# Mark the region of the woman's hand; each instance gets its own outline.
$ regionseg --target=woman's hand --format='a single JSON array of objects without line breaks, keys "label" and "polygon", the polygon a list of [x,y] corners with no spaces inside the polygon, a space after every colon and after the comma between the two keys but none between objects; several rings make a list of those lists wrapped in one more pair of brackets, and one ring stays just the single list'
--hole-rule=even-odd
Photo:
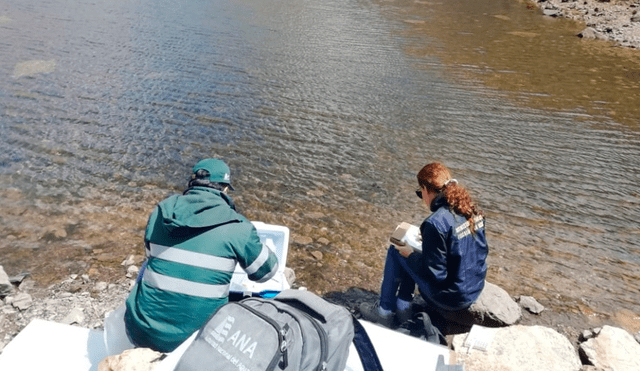
[{"label": "woman's hand", "polygon": [[408,245],[400,246],[393,244],[393,245],[399,252],[402,256],[406,258],[413,253],[413,248],[407,244]]}]

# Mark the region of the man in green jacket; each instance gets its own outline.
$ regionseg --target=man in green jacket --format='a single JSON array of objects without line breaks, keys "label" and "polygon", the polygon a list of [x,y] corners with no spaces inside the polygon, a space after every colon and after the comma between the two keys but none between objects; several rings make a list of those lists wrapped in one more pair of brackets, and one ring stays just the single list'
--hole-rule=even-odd
[{"label": "man in green jacket", "polygon": [[159,203],[149,218],[145,235],[147,261],[126,302],[125,324],[129,338],[137,347],[147,347],[162,352],[169,352],[173,350],[203,325],[217,308],[228,301],[229,286],[237,262],[253,281],[266,282],[276,273],[278,265],[277,257],[269,248],[260,242],[256,229],[245,217],[236,212],[233,202],[226,192],[231,188],[229,167],[219,159],[205,159],[196,164],[187,190],[181,195],[174,195]]}]

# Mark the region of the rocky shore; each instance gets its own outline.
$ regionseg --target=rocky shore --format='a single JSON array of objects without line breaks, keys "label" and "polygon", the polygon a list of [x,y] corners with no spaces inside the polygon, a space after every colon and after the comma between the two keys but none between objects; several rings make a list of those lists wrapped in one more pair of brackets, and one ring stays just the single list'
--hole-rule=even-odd
[{"label": "rocky shore", "polygon": [[568,18],[585,23],[586,28],[578,35],[584,38],[606,40],[619,46],[640,49],[640,1],[634,0],[526,0],[541,9],[546,16]]},{"label": "rocky shore", "polygon": [[[38,287],[28,275],[8,276],[0,265],[0,351],[25,327],[34,319],[40,319],[95,329],[102,328],[104,323],[105,314],[115,309],[124,302],[134,282],[135,273],[126,273],[129,277],[124,277],[116,282],[101,282],[92,281],[88,275],[71,275],[65,280],[45,288]],[[130,265],[132,271],[136,269],[134,265]]]},{"label": "rocky shore", "polygon": [[[503,370],[567,370],[584,371],[607,370],[640,370],[640,333],[632,334],[623,329],[610,326],[563,331],[535,324],[535,317],[544,312],[545,308],[532,297],[525,296],[513,298],[498,286],[488,283],[482,295],[473,308],[479,323],[488,329],[490,341],[486,349],[482,350],[466,341],[469,336],[468,329],[446,328],[447,342],[452,351],[451,363],[463,364],[466,371]],[[138,271],[135,259],[131,256],[122,261],[123,277],[115,282],[94,282],[86,275],[72,275],[63,281],[46,288],[38,288],[27,274],[9,277],[0,265],[0,351],[27,325],[35,318],[88,328],[99,329],[103,327],[105,315],[122,304],[133,284]],[[324,297],[329,301],[345,306],[358,315],[356,308],[362,301],[375,299],[377,295],[372,292],[356,288],[352,288],[344,292],[327,293]],[[148,353],[141,352],[138,357],[148,358]],[[414,304],[414,310],[420,310],[419,301]],[[142,362],[135,355],[133,362]],[[123,365],[122,359],[118,357],[118,362]],[[152,370],[151,362],[146,369]]]}]

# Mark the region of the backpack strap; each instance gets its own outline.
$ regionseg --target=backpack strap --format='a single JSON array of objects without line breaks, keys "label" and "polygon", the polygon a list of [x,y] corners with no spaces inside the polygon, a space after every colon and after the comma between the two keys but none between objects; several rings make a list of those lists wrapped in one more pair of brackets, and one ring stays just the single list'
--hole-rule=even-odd
[{"label": "backpack strap", "polygon": [[355,347],[358,352],[364,371],[383,371],[382,367],[374,347],[365,329],[354,315],[353,317],[352,315],[354,328],[354,335],[353,342]]}]

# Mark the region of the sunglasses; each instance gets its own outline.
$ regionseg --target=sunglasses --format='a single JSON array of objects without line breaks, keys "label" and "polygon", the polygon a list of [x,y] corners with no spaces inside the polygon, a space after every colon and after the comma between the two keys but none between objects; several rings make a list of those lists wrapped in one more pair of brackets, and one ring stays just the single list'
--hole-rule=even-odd
[{"label": "sunglasses", "polygon": [[422,199],[423,198],[422,195],[422,189],[420,188],[418,188],[415,192],[418,198]]}]

